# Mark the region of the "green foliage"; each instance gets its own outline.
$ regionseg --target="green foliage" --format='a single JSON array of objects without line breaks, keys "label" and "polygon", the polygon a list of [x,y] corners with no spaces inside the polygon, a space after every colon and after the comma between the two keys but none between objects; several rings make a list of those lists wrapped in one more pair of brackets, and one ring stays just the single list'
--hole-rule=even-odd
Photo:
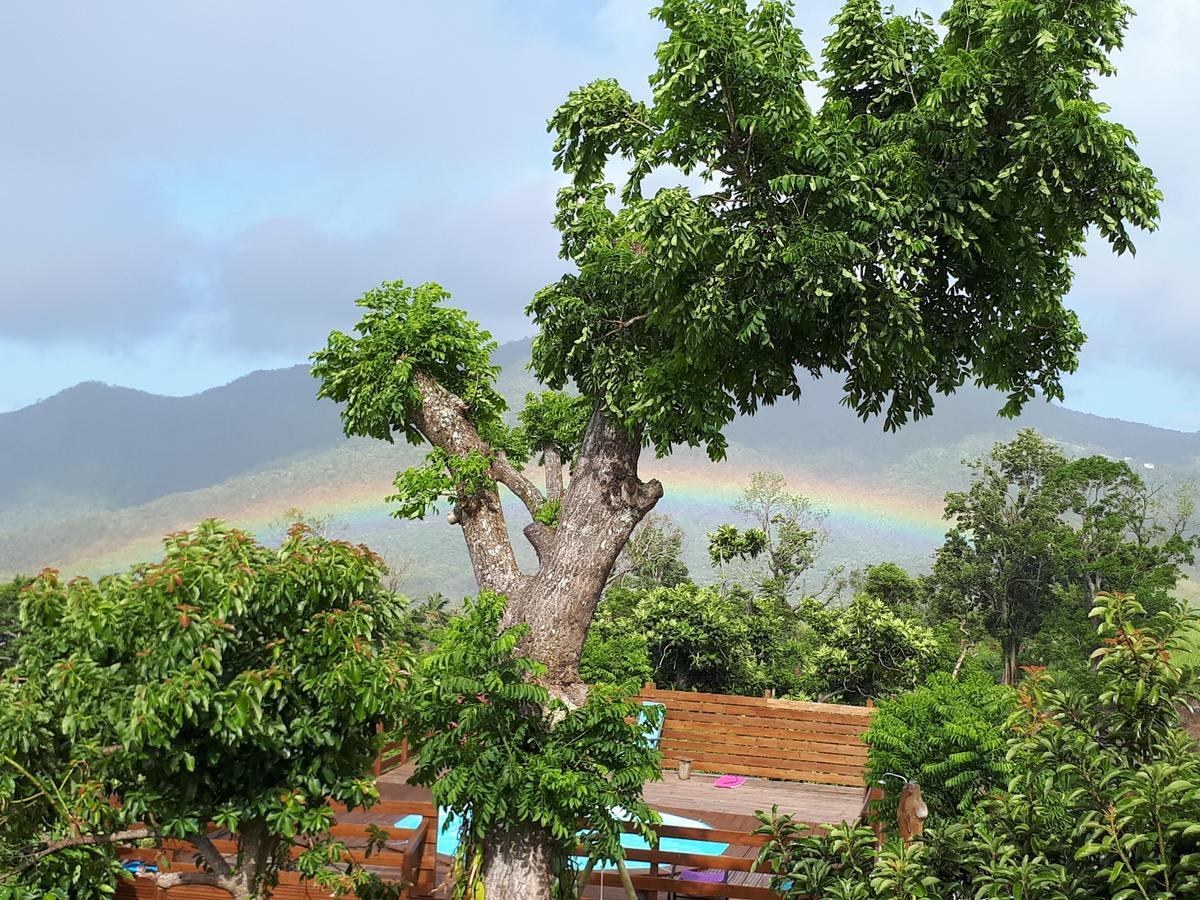
[{"label": "green foliage", "polygon": [[788,490],[786,479],[777,473],[759,471],[753,473],[734,506],[735,511],[750,520],[756,526],[745,532],[747,536],[756,531],[762,533],[761,547],[754,547],[755,552],[739,554],[742,558],[758,560],[756,586],[762,593],[788,599],[804,574],[813,566],[828,536],[822,525],[828,511],[816,508],[809,498]]},{"label": "green foliage", "polygon": [[659,687],[731,694],[759,694],[768,687],[785,692],[795,687],[796,646],[790,640],[797,624],[787,606],[767,599],[752,598],[740,591],[726,592],[685,582],[672,587],[611,589],[600,604],[589,634],[582,666],[597,673],[641,675],[643,649],[652,668],[651,678]]},{"label": "green foliage", "polygon": [[681,558],[685,534],[668,515],[653,513],[645,517],[630,537],[610,577],[610,584],[626,588],[674,587],[690,580],[687,567]]},{"label": "green foliage", "polygon": [[550,527],[556,527],[562,510],[562,500],[558,498],[541,503],[533,517],[534,520]]},{"label": "green foliage", "polygon": [[824,702],[864,703],[868,698],[880,698],[915,687],[941,663],[940,644],[934,632],[918,621],[902,618],[877,599],[860,593],[846,607],[830,608],[813,601],[804,602],[799,609],[802,620],[812,629],[800,680],[800,690]]},{"label": "green foliage", "polygon": [[651,664],[646,636],[637,633],[614,634],[610,628],[593,626],[587,637],[580,662],[580,677],[588,684],[630,685],[636,688],[655,680],[654,670]]},{"label": "green foliage", "polygon": [[0,682],[0,745],[8,749],[0,767],[0,849],[9,884],[27,890],[57,876],[93,850],[51,855],[28,871],[18,865],[49,842],[78,834],[105,835],[136,821],[154,822],[162,835],[194,841],[209,821],[238,832],[248,859],[260,851],[263,864],[247,886],[256,891],[270,884],[292,841],[318,835],[331,822],[325,796],[355,808],[378,798],[372,778],[365,776],[378,745],[377,724],[395,719],[409,661],[408,652],[383,638],[403,611],[403,600],[380,588],[381,560],[364,547],[326,540],[297,525],[277,551],[260,545],[249,535],[208,520],[192,531],[168,536],[164,560],[101,579],[63,582],[53,570],[44,571],[22,595],[23,638],[18,663]]},{"label": "green foliage", "polygon": [[474,449],[464,457],[453,455],[439,448],[432,448],[421,465],[402,470],[397,475],[394,482],[397,492],[384,499],[398,504],[391,514],[397,518],[422,519],[442,500],[460,501],[477,492],[495,487],[495,483],[490,474],[491,460]]},{"label": "green foliage", "polygon": [[1187,535],[1195,509],[1192,484],[1184,483],[1170,496],[1160,488],[1151,488],[1126,463],[1098,455],[1066,462],[1053,474],[1054,488],[1062,494],[1061,503],[1073,522],[1068,542],[1060,549],[1065,564],[1090,596],[1102,590],[1137,591],[1145,603],[1149,591],[1174,589],[1182,564],[1193,565],[1197,537]]},{"label": "green foliage", "polygon": [[[846,404],[864,416],[882,413],[889,429],[932,411],[934,392],[949,393],[969,378],[1007,392],[1009,415],[1036,393],[1061,397],[1060,373],[1073,371],[1084,334],[1063,301],[1088,228],[1095,228],[1118,253],[1131,249],[1130,228],[1153,228],[1162,195],[1133,150],[1134,139],[1095,97],[1097,76],[1108,75],[1131,10],[1115,0],[1058,0],[1036,5],[956,0],[944,14],[940,34],[926,17],[897,17],[871,0],[853,0],[837,18],[824,58],[826,101],[814,112],[803,90],[817,76],[787,3],[738,0],[663,0],[653,13],[668,29],[651,76],[652,101],[641,104],[613,80],[597,81],[572,93],[550,120],[557,167],[573,179],[560,194],[557,222],[573,272],[539,292],[529,308],[541,330],[534,343],[534,368],[552,386],[574,385],[665,454],[675,444],[704,445],[716,459],[726,450],[722,429],[735,415],[800,392],[796,371],[832,372],[843,379]],[[649,176],[674,170],[699,176],[705,188],[668,187],[646,197],[641,187]],[[629,166],[619,208],[610,208],[605,174],[618,161]]]},{"label": "green foliage", "polygon": [[518,415],[524,439],[532,450],[544,455],[538,460],[540,465],[545,463],[544,453],[547,448],[554,448],[564,463],[572,463],[578,453],[585,429],[594,405],[588,398],[568,395],[559,391],[544,391],[538,394],[532,393],[526,394],[524,405]]},{"label": "green foliage", "polygon": [[935,560],[934,579],[942,588],[936,609],[941,616],[965,619],[976,616],[1005,649],[1005,681],[1015,683],[1020,646],[1039,628],[1055,597],[1055,585],[1063,580],[1059,547],[1066,541],[1069,527],[1062,519],[1064,508],[1054,475],[1067,463],[1062,453],[1034,430],[1024,428],[1010,444],[996,444],[988,456],[970,464],[974,472],[969,490],[947,494],[945,516],[955,522]]},{"label": "green foliage", "polygon": [[876,852],[871,830],[840,826],[817,838],[788,815],[760,814],[768,840],[758,859],[784,897],[986,899],[1036,896],[1040,900],[1186,898],[1200,894],[1200,756],[1195,743],[1178,727],[1177,704],[1197,698],[1195,671],[1175,663],[1195,618],[1176,609],[1149,616],[1131,595],[1100,596],[1095,612],[1099,620],[1098,693],[1059,690],[1044,671],[1034,670],[1021,689],[1006,753],[1012,777],[960,822],[937,821],[906,849],[893,842]]},{"label": "green foliage", "polygon": [[323,382],[317,395],[345,404],[341,414],[346,433],[392,441],[393,431],[402,431],[409,443],[420,444],[423,440],[412,419],[420,403],[420,392],[414,377],[418,372],[432,378],[465,402],[469,418],[480,430],[498,425],[506,404],[493,385],[499,370],[489,358],[496,345],[489,333],[483,330],[462,311],[442,305],[450,296],[437,284],[427,283],[413,289],[393,280],[367,292],[355,304],[367,310],[355,327],[356,338],[339,331],[332,332],[326,348],[312,354],[312,374]]},{"label": "green foliage", "polygon": [[914,616],[924,612],[926,605],[925,587],[920,580],[911,576],[901,567],[894,563],[886,562],[868,567],[854,578],[855,586],[859,592],[879,600],[892,610],[904,616]]},{"label": "green foliage", "polygon": [[1159,489],[1150,489],[1126,463],[1096,456],[1070,460],[1036,431],[1024,428],[1012,443],[995,445],[988,456],[969,464],[974,472],[969,490],[946,495],[946,516],[955,522],[937,556],[930,584],[933,617],[958,620],[966,631],[978,625],[1003,645],[1005,680],[1015,681],[1020,657],[1046,660],[1068,677],[1085,677],[1087,655],[1092,646],[1086,600],[1102,589],[1138,589],[1146,604],[1170,605],[1169,593],[1181,576],[1181,566],[1192,561],[1197,539],[1189,534],[1194,506],[1189,485],[1184,485],[1172,496],[1163,497]]},{"label": "green foliage", "polygon": [[979,672],[956,681],[946,673],[934,673],[923,686],[880,702],[865,739],[870,749],[869,764],[872,779],[887,790],[887,798],[877,806],[875,813],[883,822],[894,822],[900,783],[883,777],[891,772],[919,782],[930,813],[930,822],[951,821],[980,802],[986,792],[1006,784],[1009,772],[1006,754],[1009,731],[1004,727],[1017,702],[1013,690],[995,683],[989,676]]},{"label": "green foliage", "polygon": [[552,698],[536,680],[545,667],[518,654],[518,644],[527,627],[500,628],[506,602],[501,596],[486,593],[469,602],[462,616],[450,622],[439,646],[417,664],[408,693],[404,730],[418,756],[413,782],[431,788],[435,802],[464,817],[460,877],[455,887],[456,896],[474,896],[483,839],[490,833],[517,826],[536,826],[552,836],[563,872],[580,830],[596,859],[612,859],[620,855],[620,825],[612,810],[625,809],[636,822],[648,827],[655,819],[641,797],[643,783],[658,777],[660,757],[645,741],[637,718],[642,709],[622,689],[594,687],[585,706],[572,709]]},{"label": "green foliage", "polygon": [[18,576],[10,581],[0,585],[0,673],[15,662],[18,650],[18,643],[21,632],[19,618],[20,596],[21,590],[32,580],[22,576]]},{"label": "green foliage", "polygon": [[763,529],[753,528],[741,530],[731,524],[723,524],[708,534],[709,557],[713,565],[718,567],[736,559],[754,559],[767,547],[767,537]]}]

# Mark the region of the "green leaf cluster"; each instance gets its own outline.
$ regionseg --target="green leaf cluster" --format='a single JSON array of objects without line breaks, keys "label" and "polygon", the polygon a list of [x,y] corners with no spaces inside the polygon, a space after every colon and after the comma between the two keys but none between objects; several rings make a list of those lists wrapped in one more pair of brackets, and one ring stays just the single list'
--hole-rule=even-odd
[{"label": "green leaf cluster", "polygon": [[398,504],[391,513],[396,518],[422,519],[441,501],[459,502],[478,492],[495,488],[495,482],[490,473],[491,458],[473,449],[465,456],[457,456],[439,448],[432,448],[420,465],[399,471],[394,481],[396,493],[386,497],[385,501]]},{"label": "green leaf cluster", "polygon": [[[586,427],[593,410],[593,402],[583,397],[569,395],[560,391],[544,391],[540,393],[527,393],[524,404],[518,415],[521,437],[531,451],[543,454],[547,448],[555,449],[563,463],[571,464],[578,454]],[[544,464],[545,460],[543,455],[538,460],[539,464]]]},{"label": "green leaf cluster", "polygon": [[366,436],[393,442],[393,432],[400,431],[412,445],[424,441],[412,419],[422,400],[414,375],[420,371],[465,402],[469,419],[481,431],[499,425],[506,403],[493,386],[499,369],[491,363],[491,353],[497,346],[490,334],[460,310],[443,305],[450,295],[438,285],[430,282],[411,289],[401,281],[391,281],[367,292],[355,303],[366,311],[355,327],[354,337],[337,330],[331,333],[326,347],[312,355],[312,373],[322,383],[317,395],[344,404],[341,415],[346,435]]},{"label": "green leaf cluster", "polygon": [[416,666],[406,700],[404,732],[418,755],[413,782],[431,788],[435,802],[463,817],[458,896],[470,896],[477,882],[484,838],[514,827],[533,827],[546,833],[557,848],[559,868],[567,875],[567,858],[580,840],[598,861],[620,856],[620,815],[627,815],[646,829],[656,820],[642,799],[642,784],[659,777],[660,755],[646,743],[639,719],[643,707],[629,699],[629,691],[609,686],[593,688],[585,705],[573,708],[550,696],[537,680],[545,671],[539,663],[520,655],[520,641],[527,627],[501,628],[506,599],[486,592],[468,603],[462,614],[449,622],[438,646]]},{"label": "green leaf cluster", "polygon": [[387,639],[394,621],[403,615],[403,600],[380,588],[382,561],[365,547],[324,539],[297,525],[278,550],[262,546],[245,533],[208,520],[192,530],[168,536],[163,560],[95,581],[80,578],[64,582],[53,569],[42,572],[21,594],[22,639],[17,663],[0,681],[0,846],[0,870],[15,871],[19,889],[28,889],[60,860],[53,856],[28,872],[18,866],[24,855],[57,838],[78,833],[108,834],[134,822],[153,823],[162,835],[190,840],[209,823],[260,837],[265,863],[256,880],[267,885],[296,837],[318,835],[332,820],[326,797],[355,808],[378,798],[368,769],[380,742],[376,726],[396,720],[410,661],[407,650]]}]

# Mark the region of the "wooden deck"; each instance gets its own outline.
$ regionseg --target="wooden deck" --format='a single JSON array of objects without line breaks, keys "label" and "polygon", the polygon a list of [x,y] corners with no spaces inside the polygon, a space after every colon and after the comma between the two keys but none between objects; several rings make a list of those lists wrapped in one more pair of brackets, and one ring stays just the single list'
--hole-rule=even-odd
[{"label": "wooden deck", "polygon": [[[759,825],[753,813],[777,806],[780,813],[795,814],[799,820],[815,826],[854,820],[860,816],[864,798],[864,788],[774,781],[750,778],[741,786],[733,789],[714,788],[712,775],[694,775],[682,781],[674,771],[667,771],[662,781],[645,784],[644,795],[653,809],[701,821],[716,830],[749,833]],[[429,790],[406,783],[414,770],[414,763],[410,762],[382,774],[377,781],[382,799],[388,802],[431,802]],[[615,871],[593,876],[604,880],[603,884],[594,884],[584,893],[587,898],[623,897]],[[367,811],[352,814],[345,820],[363,823],[392,824],[389,819]],[[724,854],[754,859],[756,847],[731,845]],[[767,876],[745,873],[737,880],[744,884],[766,884]],[[438,856],[438,876],[444,879],[453,860],[448,857]]]},{"label": "wooden deck", "polygon": [[[752,830],[756,824],[754,812],[778,806],[780,813],[795,814],[800,821],[814,825],[854,820],[860,815],[864,798],[864,788],[774,781],[750,778],[740,787],[727,789],[713,787],[714,775],[693,774],[688,780],[680,780],[674,771],[668,771],[661,782],[650,782],[645,785],[644,794],[649,805],[658,810],[701,820],[714,827],[736,830]],[[380,775],[378,783],[383,801],[431,802],[429,790],[406,783],[415,769],[411,762]],[[384,823],[383,819],[368,811],[353,814],[347,821]]]}]

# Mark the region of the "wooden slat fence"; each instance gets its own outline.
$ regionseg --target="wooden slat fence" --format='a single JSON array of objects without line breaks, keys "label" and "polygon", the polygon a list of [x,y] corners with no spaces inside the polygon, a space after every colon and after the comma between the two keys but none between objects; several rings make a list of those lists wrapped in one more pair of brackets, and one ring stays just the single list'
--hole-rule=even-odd
[{"label": "wooden slat fence", "polygon": [[662,690],[648,686],[641,691],[640,699],[663,704],[667,709],[660,745],[664,770],[676,766],[681,758],[690,759],[693,771],[752,776],[769,779],[864,787],[867,749],[862,739],[874,712],[871,708],[760,698]]}]

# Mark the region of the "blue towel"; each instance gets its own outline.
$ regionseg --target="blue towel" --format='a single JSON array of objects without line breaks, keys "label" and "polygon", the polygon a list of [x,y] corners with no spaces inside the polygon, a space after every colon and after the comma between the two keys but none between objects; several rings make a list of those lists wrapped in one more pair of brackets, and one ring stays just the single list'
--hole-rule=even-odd
[{"label": "blue towel", "polygon": [[422,821],[422,816],[418,814],[411,814],[405,816],[394,823],[392,827],[399,829],[414,830],[418,828]]}]

